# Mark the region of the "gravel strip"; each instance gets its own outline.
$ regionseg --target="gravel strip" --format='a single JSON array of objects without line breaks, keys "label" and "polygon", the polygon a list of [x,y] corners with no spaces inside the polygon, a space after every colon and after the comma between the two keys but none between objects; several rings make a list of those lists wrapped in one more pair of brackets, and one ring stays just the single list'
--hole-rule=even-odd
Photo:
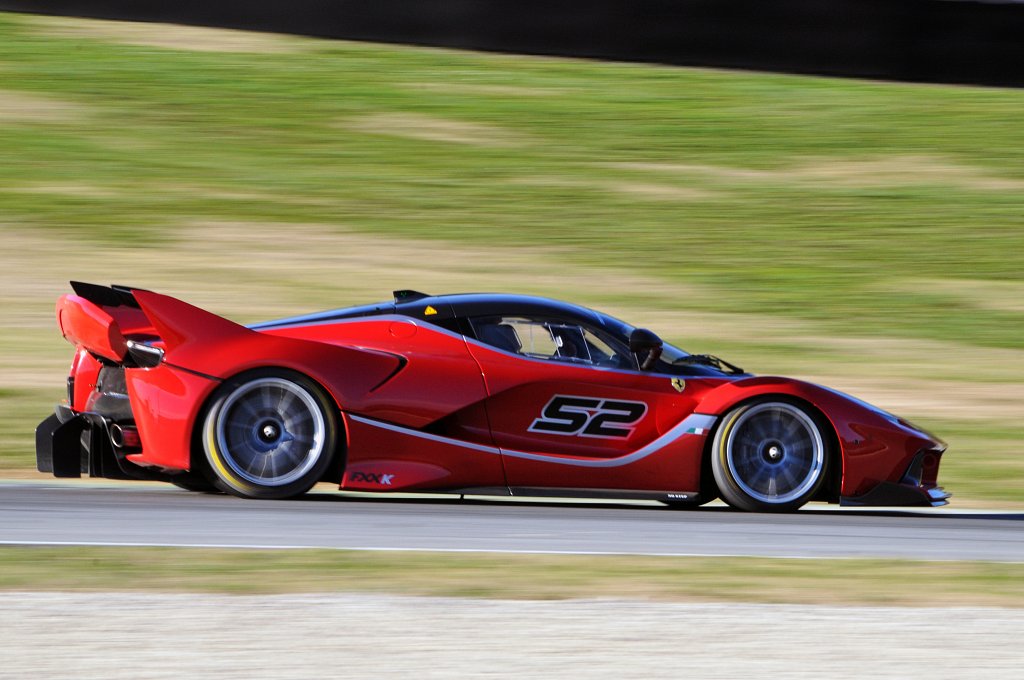
[{"label": "gravel strip", "polygon": [[369,596],[346,594],[258,596],[110,593],[0,593],[0,678],[133,678],[311,678],[329,675],[350,678],[554,677],[618,678],[679,676],[707,679],[747,677],[856,679],[913,678],[1020,678],[1024,660],[1019,641],[1024,638],[1024,610],[972,608],[854,608],[784,605],[655,603],[613,600],[515,601]]}]

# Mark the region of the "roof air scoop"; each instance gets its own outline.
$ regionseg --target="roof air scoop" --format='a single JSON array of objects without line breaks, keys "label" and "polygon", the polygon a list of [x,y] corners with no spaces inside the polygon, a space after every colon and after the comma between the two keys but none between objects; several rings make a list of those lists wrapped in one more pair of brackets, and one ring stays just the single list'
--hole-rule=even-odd
[{"label": "roof air scoop", "polygon": [[432,296],[415,290],[398,290],[393,292],[395,303],[406,303],[430,297]]}]

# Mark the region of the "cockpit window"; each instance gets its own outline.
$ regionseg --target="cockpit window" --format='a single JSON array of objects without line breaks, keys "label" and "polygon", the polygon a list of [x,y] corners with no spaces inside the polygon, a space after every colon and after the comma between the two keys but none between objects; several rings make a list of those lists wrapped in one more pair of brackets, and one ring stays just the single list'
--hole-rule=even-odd
[{"label": "cockpit window", "polygon": [[478,340],[502,350],[533,358],[616,368],[636,368],[635,360],[626,348],[609,336],[582,324],[557,320],[520,317],[479,317],[471,320],[474,331]]}]

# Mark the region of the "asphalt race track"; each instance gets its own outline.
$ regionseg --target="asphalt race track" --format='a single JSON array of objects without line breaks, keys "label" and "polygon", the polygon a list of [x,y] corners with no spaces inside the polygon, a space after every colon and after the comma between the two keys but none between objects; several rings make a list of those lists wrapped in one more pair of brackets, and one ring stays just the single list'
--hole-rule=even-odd
[{"label": "asphalt race track", "polygon": [[811,507],[793,515],[763,515],[740,513],[721,507],[674,511],[655,504],[590,504],[559,502],[519,502],[450,498],[365,498],[319,490],[298,501],[249,501],[227,496],[196,494],[161,485],[98,485],[85,482],[0,482],[0,544],[161,545],[282,548],[311,547],[350,549],[537,552],[613,554],[796,557],[867,557],[1024,562],[1024,511],[959,511],[954,508],[914,510],[863,510]]}]

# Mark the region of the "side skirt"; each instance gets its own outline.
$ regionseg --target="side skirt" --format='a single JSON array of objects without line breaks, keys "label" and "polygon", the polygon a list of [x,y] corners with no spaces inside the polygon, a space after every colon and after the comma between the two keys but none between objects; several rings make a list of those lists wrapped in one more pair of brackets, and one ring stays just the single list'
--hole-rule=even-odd
[{"label": "side skirt", "polygon": [[697,492],[653,491],[636,491],[616,489],[598,489],[539,487],[467,487],[465,488],[398,490],[394,492],[374,489],[340,489],[351,491],[367,492],[385,495],[392,493],[426,494],[474,496],[553,498],[570,498],[604,500],[646,500],[670,503],[699,503],[701,495]]},{"label": "side skirt", "polygon": [[650,500],[664,502],[697,502],[699,498],[699,492],[673,491],[635,491],[615,489],[586,489],[542,487],[511,487],[511,496],[574,498],[604,499],[611,500]]}]

